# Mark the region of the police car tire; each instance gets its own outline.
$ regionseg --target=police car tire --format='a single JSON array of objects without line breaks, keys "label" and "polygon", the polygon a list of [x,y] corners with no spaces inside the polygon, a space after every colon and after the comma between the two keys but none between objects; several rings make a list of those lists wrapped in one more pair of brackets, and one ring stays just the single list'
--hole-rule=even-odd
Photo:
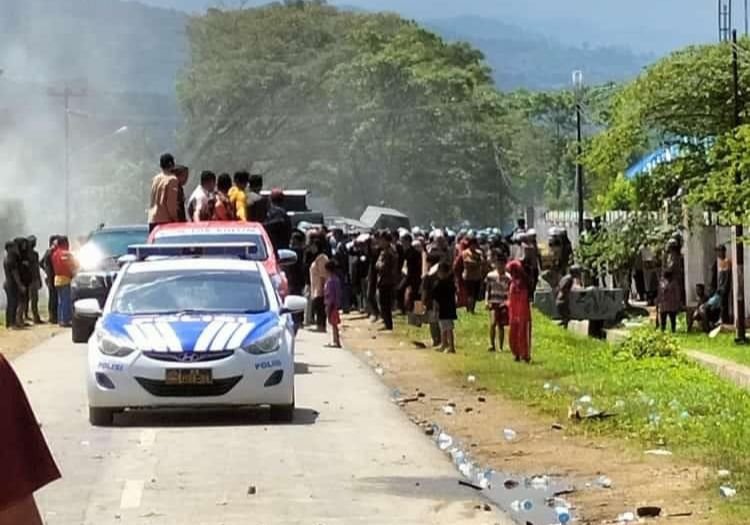
[{"label": "police car tire", "polygon": [[95,323],[74,315],[72,322],[72,330],[71,328],[72,339],[74,343],[87,343],[93,332]]},{"label": "police car tire", "polygon": [[270,416],[272,421],[279,422],[284,422],[289,423],[293,421],[295,410],[295,404],[294,402],[290,405],[276,405],[270,407]]},{"label": "police car tire", "polygon": [[113,425],[114,421],[115,410],[104,408],[89,407],[89,421],[92,426],[105,427]]}]

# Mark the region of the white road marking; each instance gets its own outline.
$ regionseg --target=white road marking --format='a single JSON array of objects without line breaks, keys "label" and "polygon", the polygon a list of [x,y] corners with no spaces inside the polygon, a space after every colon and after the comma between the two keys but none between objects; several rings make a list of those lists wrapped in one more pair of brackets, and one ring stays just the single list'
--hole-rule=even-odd
[{"label": "white road marking", "polygon": [[225,350],[230,339],[235,332],[240,326],[238,323],[226,323],[222,328],[216,336],[214,340],[211,345],[211,351],[220,351]]},{"label": "white road marking", "polygon": [[207,351],[214,337],[224,325],[225,321],[215,320],[213,322],[206,326],[196,342],[194,350],[196,352],[203,352]]},{"label": "white road marking", "polygon": [[132,509],[140,507],[144,484],[144,480],[127,480],[123,489],[120,506],[121,509]]}]

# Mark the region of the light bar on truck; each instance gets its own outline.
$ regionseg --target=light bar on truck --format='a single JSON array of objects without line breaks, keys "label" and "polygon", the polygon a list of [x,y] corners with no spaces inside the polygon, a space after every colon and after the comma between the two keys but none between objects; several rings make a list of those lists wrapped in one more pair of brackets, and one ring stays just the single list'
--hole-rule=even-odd
[{"label": "light bar on truck", "polygon": [[143,261],[149,258],[192,257],[220,257],[252,260],[258,252],[258,246],[253,243],[208,243],[204,244],[169,244],[157,245],[153,244],[137,245],[128,246],[128,254],[138,261]]}]

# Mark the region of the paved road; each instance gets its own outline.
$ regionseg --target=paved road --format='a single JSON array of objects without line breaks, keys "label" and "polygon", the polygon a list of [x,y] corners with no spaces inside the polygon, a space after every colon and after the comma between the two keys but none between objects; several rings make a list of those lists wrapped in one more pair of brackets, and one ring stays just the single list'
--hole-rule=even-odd
[{"label": "paved road", "polygon": [[347,352],[322,349],[322,336],[302,333],[298,351],[297,410],[294,425],[274,425],[268,421],[266,411],[222,412],[149,412],[124,414],[117,419],[118,428],[97,429],[88,425],[84,382],[85,346],[73,346],[66,337],[53,339],[14,362],[65,477],[41,492],[38,498],[49,525],[153,524],[157,525],[284,524],[328,525],[377,524],[510,524],[501,514],[474,510],[478,495],[456,485],[456,475],[448,460],[388,400],[388,392],[369,368]]}]

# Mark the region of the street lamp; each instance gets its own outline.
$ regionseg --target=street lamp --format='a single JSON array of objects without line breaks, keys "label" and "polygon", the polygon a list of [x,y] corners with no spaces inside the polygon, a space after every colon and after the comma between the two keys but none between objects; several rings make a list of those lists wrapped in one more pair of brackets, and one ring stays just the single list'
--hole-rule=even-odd
[{"label": "street lamp", "polygon": [[577,140],[576,173],[577,206],[578,216],[578,225],[579,237],[583,234],[584,224],[584,198],[583,175],[583,167],[581,163],[581,157],[583,153],[582,144],[582,118],[581,103],[583,87],[583,72],[579,70],[573,71],[572,78],[576,101],[576,118]]}]

